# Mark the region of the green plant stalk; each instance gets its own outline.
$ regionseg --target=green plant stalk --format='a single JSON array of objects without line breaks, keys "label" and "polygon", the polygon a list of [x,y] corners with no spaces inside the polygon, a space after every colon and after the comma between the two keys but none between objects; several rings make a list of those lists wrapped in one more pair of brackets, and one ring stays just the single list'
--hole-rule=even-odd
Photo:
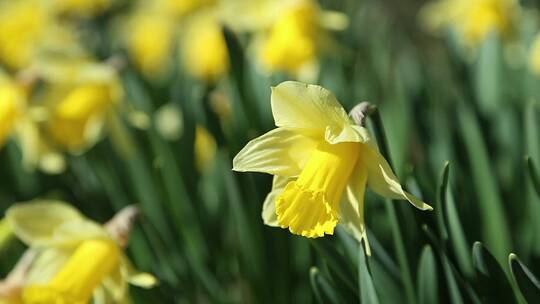
[{"label": "green plant stalk", "polygon": [[[385,207],[391,227],[394,245],[401,273],[402,282],[404,285],[408,303],[417,303],[413,281],[407,258],[403,239],[400,230],[399,223],[394,205],[392,200],[386,199],[385,201]],[[386,136],[384,130],[383,123],[379,112],[375,106],[370,111],[370,116],[374,125],[374,130],[377,140],[379,148],[382,154],[387,160],[391,167],[393,168],[388,148]]]}]

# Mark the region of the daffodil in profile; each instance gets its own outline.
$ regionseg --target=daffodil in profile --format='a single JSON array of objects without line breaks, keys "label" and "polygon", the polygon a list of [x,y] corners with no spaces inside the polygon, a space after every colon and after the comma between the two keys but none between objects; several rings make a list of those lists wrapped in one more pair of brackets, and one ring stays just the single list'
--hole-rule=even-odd
[{"label": "daffodil in profile", "polygon": [[404,191],[384,157],[380,154],[365,128],[354,124],[333,95],[323,87],[295,82],[285,82],[272,89],[271,101],[272,111],[277,128],[249,142],[236,156],[233,161],[233,171],[243,171],[263,172],[274,175],[273,189],[266,198],[263,208],[263,219],[266,224],[289,229],[291,233],[311,238],[332,234],[337,224],[342,224],[359,240],[367,238],[364,222],[364,195],[366,187],[387,198],[406,200],[421,210],[431,210],[431,207],[412,195]]},{"label": "daffodil in profile", "polygon": [[7,211],[6,216],[16,236],[29,246],[37,255],[28,272],[22,292],[23,303],[89,303],[92,299],[97,303],[124,303],[129,300],[127,286],[128,282],[143,287],[153,287],[156,283],[155,278],[149,274],[136,272],[123,252],[124,240],[120,239],[114,235],[114,230],[107,229],[83,216],[76,210],[67,204],[59,201],[35,201],[27,203],[16,204]]},{"label": "daffodil in profile", "polygon": [[438,32],[444,29],[450,29],[456,32],[465,45],[469,47],[475,47],[483,41],[490,32],[496,33],[501,37],[507,36],[511,31],[514,26],[516,17],[520,9],[518,0],[439,0],[427,4],[420,12],[421,21],[427,29],[434,32]]}]

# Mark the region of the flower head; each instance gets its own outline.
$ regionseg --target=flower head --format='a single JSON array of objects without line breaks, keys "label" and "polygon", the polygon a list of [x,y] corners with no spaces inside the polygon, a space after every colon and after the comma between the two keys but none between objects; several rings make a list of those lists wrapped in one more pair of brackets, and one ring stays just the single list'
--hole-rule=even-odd
[{"label": "flower head", "polygon": [[97,141],[109,114],[113,112],[115,106],[121,101],[123,92],[115,70],[109,65],[85,61],[80,62],[61,62],[47,63],[37,66],[38,73],[43,77],[46,83],[46,91],[43,102],[47,110],[46,130],[55,143],[70,151],[79,151],[92,145]]},{"label": "flower head", "polygon": [[12,227],[15,234],[32,249],[38,253],[29,270],[23,289],[22,296],[24,303],[88,303],[92,297],[99,297],[107,302],[119,303],[127,300],[127,282],[147,287],[155,285],[155,279],[149,274],[135,272],[127,259],[122,252],[121,245],[111,234],[100,225],[83,217],[79,212],[63,202],[51,201],[36,201],[28,203],[18,204],[8,209],[6,216]]},{"label": "flower head", "polygon": [[294,234],[310,237],[320,237],[326,234],[332,234],[336,225],[340,222],[360,240],[366,237],[363,214],[363,198],[366,186],[384,197],[407,200],[421,210],[431,210],[430,206],[403,190],[387,162],[379,152],[365,128],[353,124],[347,114],[332,94],[322,87],[294,82],[285,82],[272,89],[272,111],[277,128],[249,142],[233,160],[233,170],[262,172],[274,175],[274,181],[272,190],[267,197],[263,207],[263,218],[266,224],[289,229]]},{"label": "flower head", "polygon": [[426,5],[421,12],[421,18],[428,30],[434,31],[438,31],[444,28],[450,28],[456,31],[467,47],[476,47],[490,32],[494,32],[502,36],[508,34],[513,27],[515,16],[519,9],[519,3],[515,0],[441,0]]},{"label": "flower head", "polygon": [[13,82],[7,80],[0,82],[0,148],[2,147],[6,140],[12,133],[18,120],[23,113],[25,105],[25,97],[24,90]]},{"label": "flower head", "polygon": [[182,63],[190,74],[198,78],[209,82],[216,81],[228,71],[229,67],[229,58],[227,46],[218,19],[213,11],[203,11],[194,16],[186,23],[186,27],[181,40],[182,58]]}]

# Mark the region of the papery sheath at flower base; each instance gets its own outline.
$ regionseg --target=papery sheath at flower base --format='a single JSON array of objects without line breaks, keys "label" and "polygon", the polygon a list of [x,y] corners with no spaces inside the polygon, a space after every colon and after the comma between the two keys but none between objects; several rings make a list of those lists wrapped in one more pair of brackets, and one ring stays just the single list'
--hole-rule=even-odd
[{"label": "papery sheath at flower base", "polygon": [[272,88],[271,103],[273,116],[277,128],[249,142],[236,156],[233,161],[233,170],[244,172],[261,172],[274,175],[273,186],[264,203],[262,215],[266,225],[287,228],[291,233],[310,238],[322,237],[327,234],[333,234],[335,228],[338,223],[342,225],[359,241],[363,240],[369,254],[369,248],[364,220],[364,195],[366,187],[386,198],[407,200],[420,210],[433,210],[430,206],[412,195],[404,191],[387,162],[379,152],[366,129],[353,123],[332,93],[319,86],[289,81]]}]

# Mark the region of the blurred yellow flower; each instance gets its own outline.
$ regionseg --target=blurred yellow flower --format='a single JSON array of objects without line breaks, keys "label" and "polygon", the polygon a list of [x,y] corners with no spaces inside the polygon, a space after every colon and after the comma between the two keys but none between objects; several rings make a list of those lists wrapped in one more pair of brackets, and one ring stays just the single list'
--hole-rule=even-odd
[{"label": "blurred yellow flower", "polygon": [[507,35],[512,29],[515,17],[519,10],[519,2],[515,0],[439,0],[439,1],[427,4],[420,12],[421,20],[426,28],[431,31],[439,31],[444,28],[450,28],[456,31],[467,47],[476,47],[490,32],[494,32],[502,36]]},{"label": "blurred yellow flower", "polygon": [[532,45],[530,53],[530,63],[532,71],[536,74],[540,75],[540,34],[538,34],[535,39]]},{"label": "blurred yellow flower", "polygon": [[[257,41],[256,49],[264,67],[271,71],[284,71],[297,76],[308,73],[314,73],[317,69],[317,57],[332,43],[328,35],[328,30],[341,30],[347,27],[348,23],[347,17],[343,14],[335,12],[321,10],[316,1],[310,0],[295,0],[293,1],[275,1],[265,4],[261,3],[268,12],[269,17],[260,17],[263,22],[268,22],[267,30],[263,30]],[[264,28],[264,24],[257,24],[256,20],[249,21],[243,20],[249,28],[249,23],[253,23],[255,28],[259,27]],[[257,17],[261,12],[253,12]]]},{"label": "blurred yellow flower", "polygon": [[87,303],[93,298],[104,303],[123,303],[128,300],[127,282],[144,287],[153,287],[156,283],[155,278],[148,274],[135,272],[118,244],[102,226],[85,218],[76,210],[66,203],[55,201],[35,201],[27,203],[17,204],[7,210],[6,216],[15,234],[33,250],[39,254],[28,272],[23,292],[23,303]]},{"label": "blurred yellow flower", "polygon": [[229,65],[228,51],[221,27],[217,19],[212,12],[200,12],[195,16],[186,24],[186,28],[181,40],[182,54],[182,62],[188,72],[192,75],[203,80],[211,82],[217,80],[221,77],[228,71]]},{"label": "blurred yellow flower", "polygon": [[71,151],[76,152],[87,148],[94,144],[98,139],[109,115],[114,114],[114,108],[122,99],[122,89],[115,70],[109,65],[87,61],[75,62],[68,61],[50,64],[46,63],[36,68],[46,81],[46,92],[43,102],[47,108],[48,114],[46,125],[46,129],[55,143]]},{"label": "blurred yellow flower", "polygon": [[0,84],[0,148],[3,146],[6,140],[13,132],[18,118],[23,114],[25,103],[24,91],[15,84],[8,81],[2,81]]},{"label": "blurred yellow flower", "polygon": [[140,12],[132,16],[122,32],[127,42],[128,53],[136,65],[148,79],[162,76],[166,72],[170,65],[173,55],[175,36],[175,24],[167,15],[156,13]]},{"label": "blurred yellow flower", "polygon": [[51,50],[60,51],[64,53],[82,52],[73,32],[71,27],[61,25],[55,17],[51,6],[49,2],[34,0],[26,0],[22,1],[0,1],[0,61],[12,69],[20,69],[28,66],[35,57],[40,55],[46,50]]},{"label": "blurred yellow flower", "polygon": [[195,130],[195,141],[194,145],[196,162],[196,167],[201,173],[205,172],[210,168],[213,163],[217,149],[217,145],[215,140],[213,136],[207,129],[203,127],[198,125]]},{"label": "blurred yellow flower", "polygon": [[355,125],[333,95],[322,87],[295,82],[285,82],[272,89],[271,101],[273,114],[277,128],[249,142],[236,156],[233,161],[233,170],[242,172],[251,171],[268,173],[274,175],[273,189],[267,197],[263,207],[263,218],[266,224],[289,229],[291,233],[311,238],[332,234],[337,223],[342,223],[359,241],[366,238],[363,213],[363,199],[366,186],[384,197],[406,200],[421,210],[432,210],[430,206],[403,190],[387,162],[379,152],[365,128]]}]

